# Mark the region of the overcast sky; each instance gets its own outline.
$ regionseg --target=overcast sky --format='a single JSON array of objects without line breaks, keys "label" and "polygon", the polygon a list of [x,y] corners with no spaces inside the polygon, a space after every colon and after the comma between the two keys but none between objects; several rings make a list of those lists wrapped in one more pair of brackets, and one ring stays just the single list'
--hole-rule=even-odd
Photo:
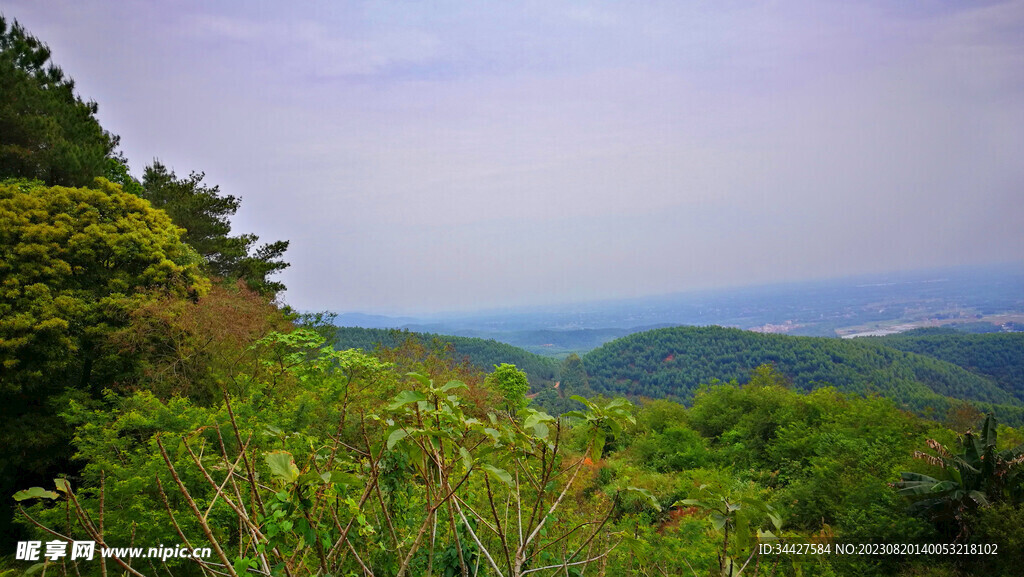
[{"label": "overcast sky", "polygon": [[287,302],[300,309],[403,313],[587,300],[970,263],[1021,261],[1024,251],[1024,2],[875,1],[455,2],[189,2],[5,0],[0,9],[47,43],[84,98],[98,101],[102,125],[118,135],[135,174],[157,157],[180,175],[205,170],[207,182],[243,199],[235,230],[256,232],[265,240],[290,239]]}]

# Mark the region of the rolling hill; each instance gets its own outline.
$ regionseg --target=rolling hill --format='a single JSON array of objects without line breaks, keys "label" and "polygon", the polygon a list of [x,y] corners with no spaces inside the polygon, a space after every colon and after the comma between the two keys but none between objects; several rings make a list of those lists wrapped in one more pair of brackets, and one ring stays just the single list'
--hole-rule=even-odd
[{"label": "rolling hill", "polygon": [[512,363],[527,373],[532,389],[537,390],[552,386],[557,377],[560,362],[555,359],[538,355],[517,347],[489,339],[420,333],[394,329],[371,329],[351,327],[339,327],[336,331],[334,340],[336,348],[358,348],[370,352],[379,346],[388,347],[396,347],[406,339],[412,337],[427,341],[435,339],[452,344],[457,357],[466,357],[472,365],[489,372],[493,370],[494,366],[501,363]]},{"label": "rolling hill", "polygon": [[599,393],[651,397],[689,399],[699,386],[716,380],[745,382],[754,367],[767,363],[772,364],[791,381],[795,388],[809,390],[830,385],[848,393],[884,395],[909,409],[924,413],[945,412],[952,398],[970,400],[983,408],[996,410],[1006,422],[1024,422],[1024,403],[1003,388],[991,377],[969,371],[952,363],[863,339],[846,340],[820,337],[799,337],[758,333],[718,327],[676,327],[637,333],[608,343],[584,356],[592,388]]},{"label": "rolling hill", "polygon": [[975,374],[989,378],[1005,391],[1024,402],[1024,332],[972,334],[946,328],[926,328],[883,337],[869,337],[871,341],[900,350],[924,355],[954,364]]},{"label": "rolling hill", "polygon": [[[772,364],[798,389],[807,391],[829,385],[847,393],[882,395],[915,412],[942,416],[956,399],[968,400],[983,410],[993,410],[1008,424],[1024,424],[1024,399],[1020,398],[1019,377],[1024,371],[1024,334],[970,334],[939,330],[927,330],[876,338],[845,339],[767,334],[714,326],[663,328],[636,333],[608,342],[583,356],[590,389],[599,394],[688,400],[701,385],[719,381],[744,383],[757,365]],[[378,346],[395,347],[409,337],[451,343],[456,356],[465,356],[470,363],[488,372],[499,363],[512,363],[527,372],[533,392],[544,392],[558,380],[561,361],[490,339],[411,332],[406,330],[341,327],[335,332],[335,344],[340,348],[361,348],[370,352]]]}]

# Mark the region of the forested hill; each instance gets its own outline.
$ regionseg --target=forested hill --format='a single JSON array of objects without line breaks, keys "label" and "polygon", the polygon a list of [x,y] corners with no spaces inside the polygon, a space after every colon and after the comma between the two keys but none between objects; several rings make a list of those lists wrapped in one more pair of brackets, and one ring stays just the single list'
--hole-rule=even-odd
[{"label": "forested hill", "polygon": [[339,327],[335,334],[335,346],[340,349],[358,348],[370,353],[379,346],[391,348],[398,346],[407,339],[414,338],[426,343],[436,340],[452,344],[456,357],[466,357],[471,364],[487,372],[493,371],[495,365],[506,363],[514,364],[527,373],[532,389],[536,390],[553,385],[559,368],[560,362],[552,358],[541,356],[508,344],[489,339],[420,333],[394,329],[371,329],[352,327]]},{"label": "forested hill", "polygon": [[[978,335],[929,330],[880,338],[844,339],[763,334],[719,327],[674,327],[647,331],[620,338],[588,353],[584,358],[591,389],[598,393],[688,399],[699,386],[714,380],[746,382],[755,366],[772,364],[799,389],[808,390],[830,385],[847,392],[865,394],[876,393],[891,398],[916,411],[944,413],[950,405],[950,398],[972,401],[983,408],[989,405],[1007,422],[1024,422],[1024,401],[1014,387],[1024,372],[1024,334],[994,334]],[[360,348],[370,352],[379,346],[395,348],[411,337],[424,342],[451,343],[456,357],[466,357],[472,365],[489,372],[499,363],[512,363],[527,373],[534,392],[550,388],[558,377],[560,361],[489,339],[411,332],[406,330],[341,327],[336,330],[335,341],[337,348]]]},{"label": "forested hill", "polygon": [[1024,333],[1000,333],[970,334],[946,328],[926,328],[883,337],[870,337],[869,340],[900,350],[925,355],[957,365],[971,372],[990,378],[1005,391],[1024,401]]},{"label": "forested hill", "polygon": [[745,382],[755,366],[771,363],[799,389],[808,390],[831,385],[843,391],[863,394],[876,393],[889,397],[917,411],[946,411],[950,402],[949,397],[1002,406],[994,407],[1006,420],[1018,422],[1024,417],[1024,403],[1001,388],[991,378],[970,372],[951,363],[886,346],[874,341],[764,334],[718,327],[676,327],[638,333],[610,342],[583,357],[592,388],[599,393],[688,399],[700,385],[715,380]]}]

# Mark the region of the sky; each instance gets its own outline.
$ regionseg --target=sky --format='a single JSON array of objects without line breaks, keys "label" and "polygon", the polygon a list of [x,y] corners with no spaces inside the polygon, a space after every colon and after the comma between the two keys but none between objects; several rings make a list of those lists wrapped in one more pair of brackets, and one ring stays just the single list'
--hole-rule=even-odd
[{"label": "sky", "polygon": [[1024,246],[1024,1],[877,0],[864,2],[768,1],[449,2],[439,1],[343,2],[4,0],[0,11],[46,42],[83,97],[97,102],[102,126],[116,134],[135,174],[156,158],[182,176],[199,170],[224,193],[243,198],[234,230],[259,234],[263,241],[290,239],[284,301],[298,309],[403,314],[573,302],[965,264],[1023,261]]}]

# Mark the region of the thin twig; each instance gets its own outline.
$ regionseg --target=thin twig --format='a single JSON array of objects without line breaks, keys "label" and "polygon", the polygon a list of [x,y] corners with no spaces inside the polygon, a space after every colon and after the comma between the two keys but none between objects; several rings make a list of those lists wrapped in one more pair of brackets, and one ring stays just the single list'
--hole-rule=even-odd
[{"label": "thin twig", "polygon": [[234,569],[208,525],[178,474],[163,445],[159,434],[156,438],[157,444],[163,458],[175,482],[194,514],[208,540],[232,577],[238,577]]}]

